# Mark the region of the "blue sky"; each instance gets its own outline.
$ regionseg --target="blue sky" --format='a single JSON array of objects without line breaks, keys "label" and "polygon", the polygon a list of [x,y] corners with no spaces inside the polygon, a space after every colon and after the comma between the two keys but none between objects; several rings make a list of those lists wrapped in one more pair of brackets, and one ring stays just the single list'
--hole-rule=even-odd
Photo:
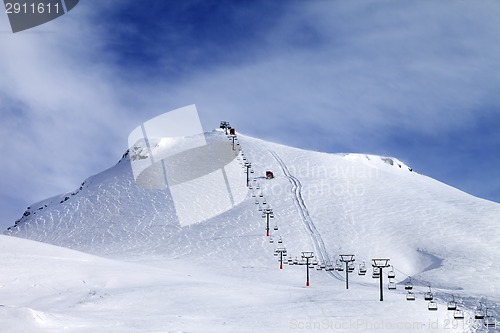
[{"label": "blue sky", "polygon": [[500,1],[334,1],[320,0],[298,1],[112,1],[82,1],[69,13],[45,25],[12,35],[5,13],[0,13],[0,138],[2,145],[0,208],[0,227],[7,227],[20,217],[28,205],[51,196],[76,189],[84,179],[113,165],[127,148],[127,137],[131,130],[144,121],[164,112],[190,104],[196,104],[206,130],[216,127],[220,120],[228,120],[243,133],[302,148],[328,152],[356,152],[395,156],[422,173],[477,196],[500,202],[500,20]]}]

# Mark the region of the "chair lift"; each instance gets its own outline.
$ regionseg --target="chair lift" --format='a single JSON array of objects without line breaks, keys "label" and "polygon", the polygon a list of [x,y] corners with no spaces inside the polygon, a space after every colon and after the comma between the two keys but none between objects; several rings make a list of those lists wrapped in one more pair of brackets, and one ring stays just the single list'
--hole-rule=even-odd
[{"label": "chair lift", "polygon": [[321,264],[322,265],[318,264],[316,266],[316,270],[319,270],[317,271],[322,270],[321,266],[323,265]]},{"label": "chair lift", "polygon": [[321,269],[325,269],[326,268],[326,264],[324,262],[319,265],[319,266]]},{"label": "chair lift", "polygon": [[263,193],[261,191],[259,194],[259,197],[263,197]]},{"label": "chair lift", "polygon": [[388,284],[388,289],[391,290],[396,290],[396,283],[394,281],[390,281]]},{"label": "chair lift", "polygon": [[269,241],[270,243],[274,243],[274,240],[272,236],[270,236]]},{"label": "chair lift", "polygon": [[275,231],[279,230],[278,229],[278,227],[276,223],[273,229]]},{"label": "chair lift", "polygon": [[411,278],[410,276],[409,280],[405,285],[405,290],[412,290],[413,288],[413,286],[411,282]]},{"label": "chair lift", "polygon": [[319,264],[318,260],[313,260],[312,263],[314,265],[319,265]]},{"label": "chair lift", "polygon": [[336,261],[335,270],[340,271],[344,271],[344,269],[342,265],[339,261],[339,260]]},{"label": "chair lift", "polygon": [[290,256],[287,261],[288,261],[288,264],[293,264],[293,260]]},{"label": "chair lift", "polygon": [[485,315],[481,302],[479,302],[479,306],[476,308],[475,315],[475,319],[480,320],[480,319],[484,319]]},{"label": "chair lift", "polygon": [[424,298],[427,301],[432,301],[433,299],[433,295],[431,291],[431,287],[429,285],[429,292],[425,293]]},{"label": "chair lift", "polygon": [[331,271],[334,270],[334,266],[332,262],[328,261],[330,262],[327,262],[325,270],[327,271]]},{"label": "chair lift", "polygon": [[438,307],[436,302],[434,301],[430,301],[428,304],[428,310],[431,311],[437,311]]},{"label": "chair lift", "polygon": [[367,271],[366,266],[364,261],[363,263],[359,265],[358,271],[358,275],[363,276],[364,274],[365,276]]},{"label": "chair lift", "polygon": [[495,328],[497,327],[497,323],[495,318],[493,316],[488,314],[488,310],[486,307],[484,310],[484,316],[483,323],[484,327],[489,328]]},{"label": "chair lift", "polygon": [[447,309],[453,311],[457,309],[457,305],[455,301],[454,295],[452,295],[453,299],[452,301],[448,302],[447,307]]},{"label": "chair lift", "polygon": [[379,268],[375,267],[373,267],[372,278],[374,278],[375,279],[380,277],[380,273]]},{"label": "chair lift", "polygon": [[409,301],[414,301],[415,299],[415,294],[413,292],[409,291],[408,291],[406,295],[406,300]]},{"label": "chair lift", "polygon": [[486,315],[483,321],[483,323],[484,327],[489,328],[496,328],[497,326],[496,320],[493,316],[489,315]]},{"label": "chair lift", "polygon": [[263,204],[266,205],[267,205],[267,203],[266,199],[263,199]]},{"label": "chair lift", "polygon": [[299,263],[299,265],[306,265],[306,263],[307,263],[305,259],[302,259]]},{"label": "chair lift", "polygon": [[[252,197],[256,197],[256,195],[254,191],[252,191],[251,195]],[[251,187],[250,188],[251,190]],[[257,200],[257,202],[258,202],[258,201]]]},{"label": "chair lift", "polygon": [[464,312],[462,310],[458,309],[457,309],[455,310],[454,311],[454,319],[464,319]]},{"label": "chair lift", "polygon": [[293,262],[294,265],[298,265],[299,264],[298,257],[296,257]]},{"label": "chair lift", "polygon": [[278,243],[281,244],[283,243],[281,235],[278,240]]},{"label": "chair lift", "polygon": [[355,264],[350,263],[348,266],[348,272],[351,273],[353,272],[355,268],[354,265]]},{"label": "chair lift", "polygon": [[395,273],[392,265],[391,268],[391,269],[388,274],[388,278],[395,278]]}]

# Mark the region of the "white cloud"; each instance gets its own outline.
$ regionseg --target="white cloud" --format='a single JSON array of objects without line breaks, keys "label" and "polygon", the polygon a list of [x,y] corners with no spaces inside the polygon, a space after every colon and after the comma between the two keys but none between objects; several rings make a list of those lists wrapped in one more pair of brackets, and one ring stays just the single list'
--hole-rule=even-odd
[{"label": "white cloud", "polygon": [[[0,94],[2,122],[0,126],[0,140],[7,147],[6,160],[0,167],[0,173],[9,177],[1,183],[3,190],[33,200],[74,188],[86,177],[114,163],[126,146],[126,137],[135,126],[143,121],[168,110],[196,103],[205,128],[215,127],[220,119],[227,119],[246,132],[305,147],[322,149],[322,142],[340,142],[347,147],[360,147],[364,142],[381,140],[392,130],[412,130],[430,135],[465,126],[489,106],[499,106],[500,68],[500,5],[494,1],[468,2],[448,1],[386,2],[322,1],[294,2],[276,22],[275,28],[239,52],[244,60],[186,69],[187,76],[181,79],[160,75],[166,68],[157,68],[158,75],[145,78],[140,75],[141,68],[118,67],[105,44],[112,42],[113,32],[104,30],[98,20],[106,19],[104,13],[98,18],[99,6],[107,10],[121,4],[116,1],[90,5],[82,2],[70,13],[32,32],[14,34],[0,33]],[[156,49],[167,54],[170,45],[151,45]],[[157,66],[176,66],[170,58]],[[7,29],[3,21],[0,29]]]}]

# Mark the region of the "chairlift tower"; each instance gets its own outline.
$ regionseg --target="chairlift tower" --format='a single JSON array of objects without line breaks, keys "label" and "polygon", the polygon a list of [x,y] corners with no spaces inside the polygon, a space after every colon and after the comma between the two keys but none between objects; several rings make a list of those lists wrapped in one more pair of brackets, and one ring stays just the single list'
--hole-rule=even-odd
[{"label": "chairlift tower", "polygon": [[249,176],[250,168],[252,167],[251,163],[247,162],[245,162],[244,166],[246,169],[246,185],[248,188],[249,184]]},{"label": "chairlift tower", "polygon": [[383,282],[382,269],[385,268],[389,267],[389,260],[391,259],[372,259],[373,263],[372,262],[372,267],[377,268],[379,269],[380,289],[380,301],[383,301]]},{"label": "chairlift tower", "polygon": [[306,251],[302,252],[302,258],[306,260],[306,286],[308,286],[310,285],[309,278],[309,259],[313,258],[314,256],[312,251]]},{"label": "chairlift tower", "polygon": [[283,256],[285,256],[287,255],[287,251],[286,248],[282,247],[284,248],[277,248],[274,252],[280,255],[280,269],[283,269]]},{"label": "chairlift tower", "polygon": [[274,218],[274,215],[272,209],[268,208],[265,208],[263,211],[262,217],[266,217],[266,236],[270,236],[270,227],[269,222],[270,218]]},{"label": "chairlift tower", "polygon": [[236,135],[232,134],[230,134],[229,137],[230,140],[232,140],[232,149],[234,152],[235,148],[235,141],[237,137]]},{"label": "chairlift tower", "polygon": [[348,279],[349,273],[348,265],[353,262],[355,261],[354,256],[354,255],[341,254],[340,257],[340,261],[344,262],[346,267],[345,266],[346,282],[346,289],[349,289]]}]

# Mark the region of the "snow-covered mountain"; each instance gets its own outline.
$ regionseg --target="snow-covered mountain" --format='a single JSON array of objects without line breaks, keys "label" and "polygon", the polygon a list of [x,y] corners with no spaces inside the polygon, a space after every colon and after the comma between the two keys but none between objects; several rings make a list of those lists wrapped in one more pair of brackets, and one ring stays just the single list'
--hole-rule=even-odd
[{"label": "snow-covered mountain", "polygon": [[[500,299],[500,244],[500,204],[474,197],[416,172],[396,158],[354,154],[330,154],[307,151],[267,142],[238,134],[240,173],[227,173],[231,179],[241,179],[241,187],[232,192],[247,194],[243,201],[213,217],[189,226],[180,225],[169,190],[140,188],[135,184],[128,153],[113,167],[88,179],[74,192],[51,198],[32,205],[6,234],[80,251],[86,254],[10,238],[0,238],[9,257],[0,264],[9,267],[9,276],[25,276],[26,281],[13,278],[0,282],[9,304],[0,308],[0,323],[15,317],[33,317],[32,326],[52,332],[66,325],[74,331],[107,326],[102,331],[134,332],[152,329],[168,332],[242,332],[334,329],[371,332],[380,329],[433,331],[472,331],[483,323],[474,319],[474,309],[481,302],[492,315],[498,316],[496,305]],[[286,265],[280,271],[273,251],[285,246],[290,258],[300,257],[302,251],[314,251],[315,259],[329,267],[334,266],[340,254],[355,254],[356,268],[364,261],[368,269],[367,276],[358,275],[357,270],[349,276],[350,288],[345,291],[344,272],[311,269],[311,286],[305,288],[305,265]],[[371,277],[371,258],[389,258],[393,267],[384,270],[385,284],[390,270],[395,271],[396,290],[384,290],[385,303],[378,302],[378,280]],[[465,319],[455,319],[445,305],[454,297],[465,314]],[[192,212],[213,210],[213,200],[192,200]],[[430,285],[438,304],[438,311],[428,311],[424,295]],[[205,133],[209,141],[231,144],[222,130]],[[273,209],[269,237],[265,235],[266,220],[261,213],[267,208]],[[406,301],[405,285],[410,278],[416,301]],[[51,267],[60,255],[69,265],[57,264],[56,279],[50,279]],[[224,189],[215,184],[206,197],[222,197]],[[250,188],[246,187],[244,162],[251,162]],[[15,299],[24,288],[34,296]],[[95,321],[87,316],[94,311],[102,313]],[[265,179],[266,170],[273,170],[274,179]],[[108,320],[117,324],[113,329],[103,323]],[[193,187],[190,196],[200,196]],[[124,283],[114,284],[124,275]],[[93,290],[85,298],[85,288]],[[137,326],[131,326],[132,319],[138,320]],[[75,319],[80,325],[70,325]]]}]

